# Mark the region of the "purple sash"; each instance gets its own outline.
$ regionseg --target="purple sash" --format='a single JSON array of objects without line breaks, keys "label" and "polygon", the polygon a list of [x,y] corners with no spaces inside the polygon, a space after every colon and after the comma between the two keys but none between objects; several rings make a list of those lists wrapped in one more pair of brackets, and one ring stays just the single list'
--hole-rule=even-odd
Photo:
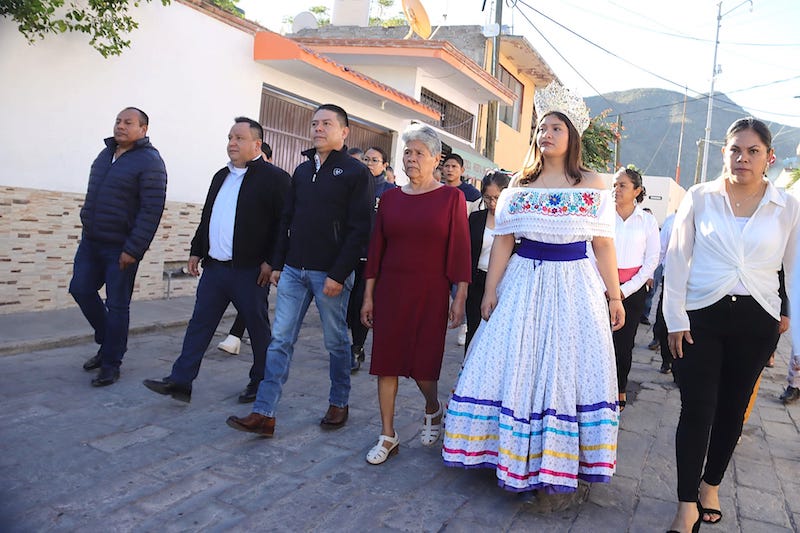
[{"label": "purple sash", "polygon": [[522,237],[519,247],[516,252],[519,256],[531,259],[546,261],[573,261],[587,258],[586,249],[586,241],[575,242],[564,244],[555,244],[529,240]]}]

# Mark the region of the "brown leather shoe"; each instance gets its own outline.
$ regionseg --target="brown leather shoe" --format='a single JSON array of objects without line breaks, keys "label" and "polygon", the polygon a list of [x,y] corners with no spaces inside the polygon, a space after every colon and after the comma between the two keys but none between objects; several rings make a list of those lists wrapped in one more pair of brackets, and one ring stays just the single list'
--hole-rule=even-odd
[{"label": "brown leather shoe", "polygon": [[275,421],[275,417],[269,417],[256,413],[250,413],[246,418],[241,418],[234,416],[230,416],[226,421],[227,425],[234,429],[245,432],[254,433],[264,437],[270,438],[274,436]]},{"label": "brown leather shoe", "polygon": [[343,408],[332,405],[330,405],[325,415],[320,422],[323,429],[336,429],[342,427],[346,422],[348,418],[348,414],[349,410],[347,405]]}]

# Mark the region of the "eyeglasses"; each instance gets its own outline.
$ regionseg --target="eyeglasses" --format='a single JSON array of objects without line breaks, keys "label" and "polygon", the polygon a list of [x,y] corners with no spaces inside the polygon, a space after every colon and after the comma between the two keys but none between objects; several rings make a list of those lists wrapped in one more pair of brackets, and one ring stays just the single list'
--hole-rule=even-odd
[{"label": "eyeglasses", "polygon": [[365,163],[372,163],[379,164],[383,163],[383,160],[378,158],[371,158],[365,157],[361,160]]},{"label": "eyeglasses", "polygon": [[483,198],[484,202],[487,203],[487,204],[491,202],[495,203],[499,200],[499,196],[492,196],[484,195]]}]

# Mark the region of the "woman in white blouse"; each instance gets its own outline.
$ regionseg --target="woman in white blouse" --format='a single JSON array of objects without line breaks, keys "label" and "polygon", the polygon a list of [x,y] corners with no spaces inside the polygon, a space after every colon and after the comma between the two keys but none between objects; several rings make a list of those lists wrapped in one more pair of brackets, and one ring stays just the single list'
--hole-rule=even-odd
[{"label": "woman in white blouse", "polygon": [[631,368],[634,343],[639,322],[636,318],[642,316],[649,287],[647,281],[652,278],[659,261],[659,231],[656,219],[637,205],[644,200],[645,191],[640,173],[630,168],[624,168],[617,172],[613,186],[616,211],[615,240],[620,285],[626,317],[630,318],[622,328],[612,333],[616,358],[620,412],[626,407],[626,391],[628,376]]},{"label": "woman in white blouse", "polygon": [[783,263],[787,282],[793,279],[800,205],[794,197],[774,187],[764,176],[774,157],[769,129],[761,121],[748,117],[736,121],[728,129],[723,150],[723,174],[718,179],[692,187],[685,196],[676,215],[666,259],[664,310],[670,350],[676,358],[673,367],[680,388],[682,405],[676,436],[676,448],[679,506],[671,528],[677,531],[689,531],[693,524],[716,523],[722,520],[718,490],[741,431],[744,413],[754,385],[769,356],[777,335],[780,316],[778,271]]}]

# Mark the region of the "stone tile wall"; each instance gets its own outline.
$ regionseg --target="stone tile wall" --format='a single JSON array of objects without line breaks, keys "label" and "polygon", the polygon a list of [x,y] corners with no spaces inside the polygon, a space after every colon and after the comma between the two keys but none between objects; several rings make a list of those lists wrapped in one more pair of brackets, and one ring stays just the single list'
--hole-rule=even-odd
[{"label": "stone tile wall", "polygon": [[[11,187],[0,187],[0,314],[63,308],[75,305],[68,291],[74,256],[81,233],[79,214],[84,195],[72,193]],[[169,284],[166,271],[175,271],[185,265],[189,255],[189,244],[200,218],[202,204],[167,202],[159,229],[138,271],[133,299],[154,299],[166,297],[168,288],[171,296],[192,295],[196,288],[196,280],[184,274],[176,274]]]}]

